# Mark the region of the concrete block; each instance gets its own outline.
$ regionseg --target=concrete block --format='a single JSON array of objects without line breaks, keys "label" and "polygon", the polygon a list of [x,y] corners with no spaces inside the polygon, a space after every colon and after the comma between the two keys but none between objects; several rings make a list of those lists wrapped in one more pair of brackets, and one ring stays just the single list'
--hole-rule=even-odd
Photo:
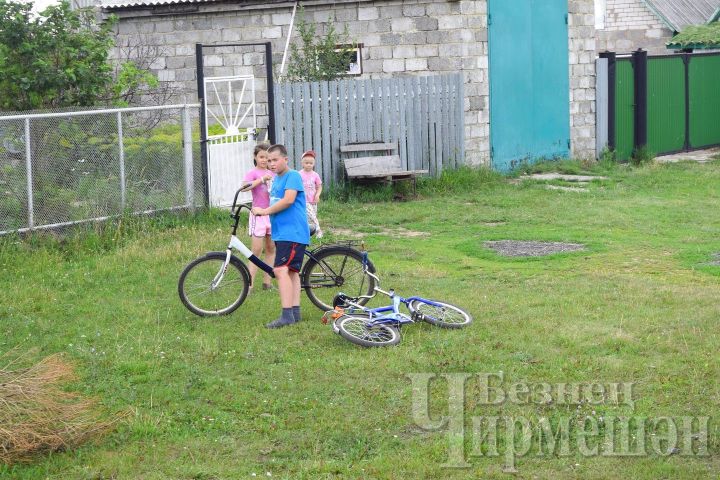
[{"label": "concrete block", "polygon": [[416,50],[414,45],[400,45],[393,48],[393,58],[413,58],[416,54]]},{"label": "concrete block", "polygon": [[379,7],[359,7],[358,10],[358,20],[374,20],[379,18]]},{"label": "concrete block", "polygon": [[428,60],[424,58],[413,58],[411,59],[407,59],[405,63],[406,65],[406,71],[424,71],[428,69]]},{"label": "concrete block", "polygon": [[401,72],[405,70],[405,59],[388,59],[383,61],[383,72],[390,73],[397,72]]},{"label": "concrete block", "polygon": [[391,30],[394,32],[403,32],[410,31],[414,29],[414,23],[412,18],[406,18],[393,18],[391,21]]},{"label": "concrete block", "polygon": [[414,19],[416,29],[421,31],[425,31],[438,30],[439,26],[438,18],[424,17],[418,17]]}]

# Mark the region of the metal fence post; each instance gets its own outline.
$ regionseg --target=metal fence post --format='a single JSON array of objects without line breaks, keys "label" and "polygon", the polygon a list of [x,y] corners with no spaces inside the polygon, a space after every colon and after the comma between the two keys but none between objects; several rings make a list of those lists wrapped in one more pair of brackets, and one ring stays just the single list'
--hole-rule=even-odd
[{"label": "metal fence post", "polygon": [[639,49],[632,54],[634,68],[635,103],[635,149],[639,149],[645,147],[647,143],[647,52]]},{"label": "metal fence post", "polygon": [[596,147],[596,158],[600,158],[604,149],[608,147],[609,142],[608,129],[609,124],[608,111],[608,66],[609,62],[608,58],[600,58],[596,60]]},{"label": "metal fence post", "polygon": [[126,190],[125,167],[125,163],[124,144],[123,137],[122,118],[121,111],[117,111],[118,136],[119,156],[120,178],[121,200],[121,212],[125,210],[126,204]]},{"label": "metal fence post", "polygon": [[185,188],[185,195],[186,205],[191,208],[194,206],[194,200],[193,195],[194,191],[193,166],[192,141],[191,134],[190,113],[190,109],[189,105],[185,105],[183,109],[183,115],[182,119],[183,127],[184,166]]},{"label": "metal fence post", "polygon": [[28,227],[32,229],[34,226],[34,208],[33,201],[32,168],[30,126],[30,118],[25,118],[25,136],[26,158],[26,171],[27,193],[28,217]]},{"label": "metal fence post", "polygon": [[607,128],[607,145],[610,150],[615,150],[616,146],[616,87],[617,83],[616,62],[616,53],[607,51],[600,54],[600,58],[607,59],[607,117],[608,121]]}]

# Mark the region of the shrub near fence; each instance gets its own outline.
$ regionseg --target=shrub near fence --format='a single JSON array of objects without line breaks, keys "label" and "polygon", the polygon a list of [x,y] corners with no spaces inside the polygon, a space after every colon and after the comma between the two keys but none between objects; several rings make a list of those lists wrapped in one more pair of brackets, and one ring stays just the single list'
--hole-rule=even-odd
[{"label": "shrub near fence", "polygon": [[0,232],[61,225],[102,218],[129,212],[142,212],[196,206],[204,203],[197,145],[192,142],[191,113],[195,106],[180,106],[19,115],[0,117]]}]

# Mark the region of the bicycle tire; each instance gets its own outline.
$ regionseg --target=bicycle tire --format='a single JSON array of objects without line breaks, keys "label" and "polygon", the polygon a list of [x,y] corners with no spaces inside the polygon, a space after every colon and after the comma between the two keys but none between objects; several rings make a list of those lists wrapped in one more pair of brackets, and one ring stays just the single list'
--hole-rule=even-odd
[{"label": "bicycle tire", "polygon": [[396,327],[384,324],[376,325],[369,329],[367,328],[368,320],[367,316],[351,315],[345,315],[335,320],[335,326],[337,327],[339,335],[352,343],[365,347],[376,347],[397,345],[400,341],[401,337],[400,331]]},{"label": "bicycle tire", "polygon": [[425,301],[416,299],[409,302],[408,307],[412,314],[418,315],[425,321],[438,327],[455,329],[462,328],[472,323],[473,319],[471,315],[458,307],[449,303],[431,300],[432,302],[441,305],[439,308]]},{"label": "bicycle tire", "polygon": [[212,252],[196,259],[186,266],[180,276],[178,283],[178,292],[182,302],[188,310],[199,316],[206,317],[228,315],[235,311],[245,300],[248,294],[250,279],[246,265],[236,257],[232,255],[220,286],[212,291],[210,285],[226,259],[226,252]]},{"label": "bicycle tire", "polygon": [[[333,310],[333,299],[335,295],[341,292],[351,297],[374,294],[375,283],[374,279],[368,275],[363,273],[362,260],[363,256],[361,252],[349,247],[330,247],[313,253],[314,259],[310,258],[302,269],[301,276],[303,286],[308,297],[314,305],[323,311]],[[372,273],[376,272],[373,265],[368,259],[368,270]],[[357,303],[364,305],[370,300],[361,298]]]}]

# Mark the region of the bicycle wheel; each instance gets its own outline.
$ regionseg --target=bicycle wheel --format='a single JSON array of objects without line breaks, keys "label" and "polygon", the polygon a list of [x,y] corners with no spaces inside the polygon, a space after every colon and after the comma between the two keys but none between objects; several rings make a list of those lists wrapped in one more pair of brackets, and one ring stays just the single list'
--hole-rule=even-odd
[{"label": "bicycle wheel", "polygon": [[[310,258],[303,268],[301,275],[303,286],[311,302],[323,311],[333,310],[333,299],[336,294],[341,292],[351,297],[370,295],[374,292],[375,280],[363,272],[362,253],[354,249],[346,247],[332,247],[313,253],[314,259]],[[372,263],[368,261],[368,270],[374,274],[375,269]],[[358,303],[362,305],[367,303],[369,299],[360,299]]]},{"label": "bicycle wheel", "polygon": [[368,347],[390,346],[398,344],[401,338],[400,331],[395,327],[381,324],[368,328],[369,321],[367,316],[346,315],[337,319],[335,322],[339,335],[351,342],[361,346]]},{"label": "bicycle wheel", "polygon": [[195,260],[185,267],[179,278],[178,291],[182,303],[192,312],[200,316],[217,316],[230,314],[240,306],[247,296],[250,282],[247,267],[236,257],[232,256],[221,282],[213,288],[212,283],[223,266],[226,256],[225,252],[213,252]]},{"label": "bicycle wheel", "polygon": [[445,302],[431,301],[438,305],[433,305],[423,300],[416,299],[411,301],[408,305],[409,310],[414,314],[418,315],[424,320],[431,324],[444,328],[462,328],[468,325],[472,322],[472,316],[463,310],[455,306]]}]

